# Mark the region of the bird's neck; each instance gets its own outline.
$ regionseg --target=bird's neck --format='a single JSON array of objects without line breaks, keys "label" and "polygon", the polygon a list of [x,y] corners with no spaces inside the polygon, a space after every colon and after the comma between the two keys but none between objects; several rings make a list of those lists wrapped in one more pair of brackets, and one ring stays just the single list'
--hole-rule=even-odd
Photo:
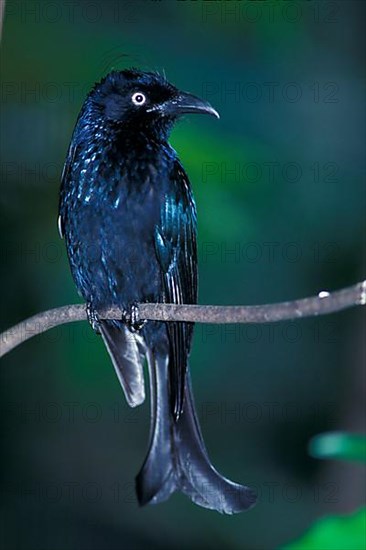
[{"label": "bird's neck", "polygon": [[103,147],[105,153],[126,155],[128,153],[130,157],[140,161],[152,162],[162,156],[173,159],[176,159],[176,153],[170,145],[168,141],[170,130],[167,126],[159,127],[134,126],[126,124],[109,123],[104,120],[105,119],[85,116],[79,120],[78,129],[78,141],[83,141],[83,148],[88,148],[88,144],[94,144],[98,143],[98,147]]},{"label": "bird's neck", "polygon": [[164,174],[169,174],[173,169],[177,154],[167,141],[145,133],[132,131],[130,133],[119,127],[108,127],[103,120],[92,120],[88,122],[85,118],[80,121],[76,131],[76,139],[79,151],[77,155],[80,173],[79,184],[81,188],[93,179],[94,187],[103,188],[105,195],[117,193],[122,182],[128,182],[131,188],[140,192],[148,192],[151,186],[160,186],[164,180]]}]

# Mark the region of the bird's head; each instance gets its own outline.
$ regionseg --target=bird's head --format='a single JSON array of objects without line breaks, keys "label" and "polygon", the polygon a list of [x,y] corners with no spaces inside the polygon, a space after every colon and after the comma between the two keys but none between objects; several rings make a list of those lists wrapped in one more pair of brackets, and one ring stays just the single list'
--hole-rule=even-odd
[{"label": "bird's head", "polygon": [[100,83],[96,84],[89,96],[88,100],[101,118],[108,124],[121,130],[125,129],[132,134],[141,133],[167,136],[174,122],[183,115],[189,113],[202,113],[212,115],[219,118],[217,111],[207,102],[189,93],[180,91],[159,74],[131,69],[120,71],[114,71],[107,75]]}]

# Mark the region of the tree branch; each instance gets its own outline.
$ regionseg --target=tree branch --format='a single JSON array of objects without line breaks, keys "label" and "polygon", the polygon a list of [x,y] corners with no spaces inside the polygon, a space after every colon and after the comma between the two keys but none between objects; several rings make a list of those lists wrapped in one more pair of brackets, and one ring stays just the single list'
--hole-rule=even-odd
[{"label": "tree branch", "polygon": [[[178,321],[227,324],[234,323],[264,323],[281,321],[328,314],[340,311],[355,306],[366,304],[366,280],[347,288],[330,293],[324,291],[313,297],[281,303],[251,306],[209,306],[142,303],[138,305],[139,318],[148,320],[165,321]],[[56,326],[75,321],[82,321],[87,319],[85,305],[80,304],[65,306],[40,313],[16,325],[0,335],[0,358],[25,341]],[[100,319],[121,319],[122,312],[118,307],[99,312]]]},{"label": "tree branch", "polygon": [[3,26],[3,23],[5,15],[5,0],[0,0],[0,42],[1,42]]}]

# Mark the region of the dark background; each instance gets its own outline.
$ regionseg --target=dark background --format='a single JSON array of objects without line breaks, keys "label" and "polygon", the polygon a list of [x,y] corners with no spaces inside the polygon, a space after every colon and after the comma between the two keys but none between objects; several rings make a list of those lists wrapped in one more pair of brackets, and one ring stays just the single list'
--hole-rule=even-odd
[{"label": "dark background", "polygon": [[[75,120],[88,88],[112,68],[134,67],[163,71],[179,87],[208,99],[221,114],[221,121],[190,116],[175,129],[172,140],[190,176],[197,201],[199,229],[200,304],[253,304],[295,299],[350,285],[364,278],[365,137],[364,1],[255,2],[147,1],[7,1],[2,46],[1,197],[2,329],[41,310],[79,301],[69,271],[65,251],[56,227],[60,174]],[[314,460],[306,450],[311,435],[330,430],[363,431],[364,312],[354,309],[322,318],[260,326],[197,326],[191,360],[195,393],[205,439],[213,462],[226,476],[257,488],[260,503],[250,512],[228,518],[192,505],[183,495],[175,495],[163,505],[138,509],[132,482],[143,460],[148,436],[148,403],[136,410],[128,409],[101,340],[83,323],[63,326],[26,343],[3,359],[1,370],[1,542],[4,549],[32,549],[209,548],[274,549],[299,536],[317,518],[325,514],[352,511],[364,498],[365,469],[350,464]]]}]

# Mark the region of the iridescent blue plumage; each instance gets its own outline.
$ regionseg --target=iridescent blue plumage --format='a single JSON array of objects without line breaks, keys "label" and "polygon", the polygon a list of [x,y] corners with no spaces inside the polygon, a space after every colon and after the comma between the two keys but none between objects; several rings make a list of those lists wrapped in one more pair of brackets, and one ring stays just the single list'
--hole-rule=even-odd
[{"label": "iridescent blue plumage", "polygon": [[254,503],[254,496],[248,489],[222,478],[210,464],[203,442],[194,408],[188,370],[188,360],[191,344],[193,325],[188,323],[168,323],[148,322],[142,326],[135,326],[130,320],[134,304],[141,302],[197,303],[196,211],[190,184],[175,152],[167,141],[173,124],[180,115],[187,112],[202,112],[217,114],[210,105],[189,94],[180,92],[158,74],[133,71],[112,72],[91,91],[83,106],[74,131],[63,173],[60,201],[60,226],[66,242],[72,273],[79,292],[94,312],[115,304],[127,312],[124,321],[100,321],[98,325],[129,403],[133,407],[144,401],[143,358],[147,357],[150,377],[152,430],[148,455],[137,479],[137,491],[140,504],[163,501],[175,490],[181,490],[200,505],[228,513],[244,510]]}]

